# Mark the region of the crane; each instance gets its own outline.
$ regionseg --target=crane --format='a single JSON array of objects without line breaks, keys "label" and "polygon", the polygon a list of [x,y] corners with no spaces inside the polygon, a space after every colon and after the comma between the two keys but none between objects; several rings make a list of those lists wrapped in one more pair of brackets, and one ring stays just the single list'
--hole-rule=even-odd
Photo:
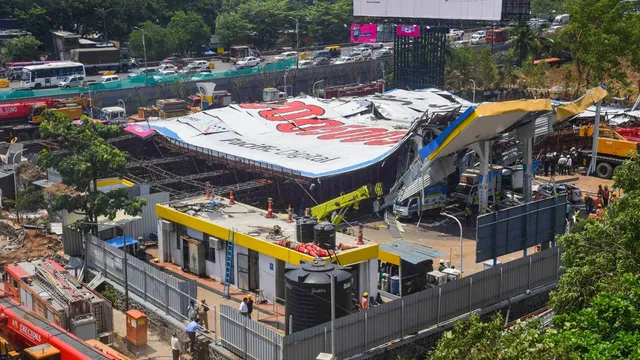
[{"label": "crane", "polygon": [[365,185],[353,191],[346,194],[342,193],[340,196],[317,205],[310,210],[311,215],[315,217],[320,221],[326,221],[334,211],[339,211],[335,217],[331,221],[334,225],[338,225],[342,220],[347,210],[353,206],[356,209],[358,209],[360,201],[368,199],[375,196],[382,196],[383,192],[382,183],[377,183],[373,186],[369,185]]}]

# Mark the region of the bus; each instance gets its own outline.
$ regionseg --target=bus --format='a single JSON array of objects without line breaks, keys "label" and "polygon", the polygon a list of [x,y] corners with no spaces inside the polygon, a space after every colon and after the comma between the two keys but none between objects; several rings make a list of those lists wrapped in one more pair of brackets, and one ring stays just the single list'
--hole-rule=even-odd
[{"label": "bus", "polygon": [[25,67],[24,66],[22,74],[22,85],[25,87],[38,89],[46,87],[58,87],[59,82],[70,76],[77,75],[85,76],[85,69],[83,64],[72,62],[59,62]]}]

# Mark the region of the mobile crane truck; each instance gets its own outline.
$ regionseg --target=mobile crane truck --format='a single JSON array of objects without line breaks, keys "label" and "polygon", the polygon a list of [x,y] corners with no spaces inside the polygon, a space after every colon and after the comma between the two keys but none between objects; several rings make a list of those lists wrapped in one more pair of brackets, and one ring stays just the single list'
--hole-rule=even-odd
[{"label": "mobile crane truck", "polygon": [[[605,178],[610,178],[614,175],[614,170],[626,160],[630,158],[630,154],[637,153],[640,149],[640,143],[628,139],[616,131],[606,127],[601,126],[599,130],[597,162],[595,173],[598,177]],[[591,150],[582,150],[579,154],[581,158],[579,161],[580,164],[588,164],[593,155]],[[593,137],[593,125],[580,126],[580,136]]]},{"label": "mobile crane truck", "polygon": [[[378,183],[374,186],[366,185],[346,194],[342,194],[335,198],[311,208],[310,212],[311,216],[316,217],[320,221],[329,221],[335,225],[339,225],[342,221],[348,209],[353,208],[358,209],[360,201],[368,199],[377,196],[382,196],[383,192],[382,183]],[[331,219],[332,214],[335,210],[338,213]]]}]

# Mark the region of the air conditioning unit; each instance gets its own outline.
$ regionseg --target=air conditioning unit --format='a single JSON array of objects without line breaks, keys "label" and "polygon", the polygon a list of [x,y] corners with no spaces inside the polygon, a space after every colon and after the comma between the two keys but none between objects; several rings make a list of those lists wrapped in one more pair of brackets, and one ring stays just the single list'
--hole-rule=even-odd
[{"label": "air conditioning unit", "polygon": [[174,231],[174,226],[176,225],[172,222],[164,220],[163,221],[162,219],[161,224],[162,231],[166,231],[170,232]]},{"label": "air conditioning unit", "polygon": [[210,248],[217,249],[215,250],[220,250],[224,248],[224,240],[211,236],[209,236],[209,244]]}]

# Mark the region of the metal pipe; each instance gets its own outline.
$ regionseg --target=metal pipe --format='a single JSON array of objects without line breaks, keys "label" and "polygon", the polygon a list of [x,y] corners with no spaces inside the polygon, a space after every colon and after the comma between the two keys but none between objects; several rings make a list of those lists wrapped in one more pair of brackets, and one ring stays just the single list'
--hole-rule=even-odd
[{"label": "metal pipe", "polygon": [[463,228],[460,221],[455,217],[449,214],[443,213],[439,214],[450,218],[454,220],[458,223],[460,232],[460,266],[459,270],[461,275],[463,272],[463,238],[462,236],[463,232]]},{"label": "metal pipe", "polygon": [[475,104],[476,85],[475,81],[473,79],[469,79],[469,81],[473,83],[473,87],[472,102]]},{"label": "metal pipe", "polygon": [[335,276],[332,272],[331,277],[331,350],[332,358],[336,358],[335,343],[336,336],[335,331],[335,320],[336,316],[335,309],[336,304],[335,293]]},{"label": "metal pipe", "polygon": [[591,161],[587,170],[587,175],[590,176],[595,172],[597,163],[598,143],[601,112],[602,99],[596,103],[596,111],[594,125],[593,133],[592,134],[593,140],[592,144]]},{"label": "metal pipe", "polygon": [[15,192],[14,197],[17,202],[18,199],[18,191],[17,182],[16,169],[15,156],[19,154],[26,150],[27,149],[22,149],[14,154],[12,158],[13,171],[14,185],[14,190]]}]

